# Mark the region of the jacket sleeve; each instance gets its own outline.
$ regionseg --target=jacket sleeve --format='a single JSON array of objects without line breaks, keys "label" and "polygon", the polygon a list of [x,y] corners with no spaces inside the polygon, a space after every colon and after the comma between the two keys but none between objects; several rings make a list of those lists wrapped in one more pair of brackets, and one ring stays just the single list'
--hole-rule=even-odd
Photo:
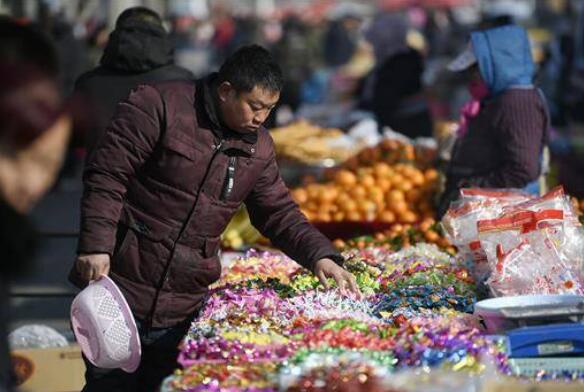
[{"label": "jacket sleeve", "polygon": [[84,171],[83,180],[84,187],[81,203],[81,220],[78,253],[113,253],[117,223],[119,219],[128,183],[151,154],[159,137],[163,116],[163,105],[161,97],[157,90],[151,86],[143,85],[132,91],[128,99],[118,104],[116,113],[88,163]]},{"label": "jacket sleeve", "polygon": [[540,162],[546,131],[546,115],[535,101],[526,97],[513,97],[516,99],[505,99],[500,106],[501,114],[497,127],[497,135],[499,142],[502,164],[498,169],[484,176],[474,177],[468,180],[468,184],[461,184],[473,186],[497,188],[522,188],[537,178],[540,173]]},{"label": "jacket sleeve", "polygon": [[327,238],[309,223],[306,218],[292,198],[280,175],[273,150],[271,155],[262,174],[245,202],[249,212],[252,224],[277,247],[304,267],[313,272],[315,262],[326,257],[330,258],[342,266],[343,258]]}]

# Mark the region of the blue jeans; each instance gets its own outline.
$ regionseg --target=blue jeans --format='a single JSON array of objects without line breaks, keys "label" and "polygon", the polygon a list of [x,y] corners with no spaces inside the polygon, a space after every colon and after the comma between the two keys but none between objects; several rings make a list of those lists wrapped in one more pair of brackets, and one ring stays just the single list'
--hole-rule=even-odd
[{"label": "blue jeans", "polygon": [[84,356],[84,361],[86,365],[86,385],[81,392],[115,392],[119,391],[130,392],[151,392],[158,391],[164,378],[172,373],[178,366],[176,361],[179,352],[178,346],[190,327],[190,322],[185,322],[169,328],[153,328],[146,330],[143,323],[136,320],[140,336],[142,348],[141,362],[139,368],[133,373],[127,373],[120,369],[104,369],[95,367]]}]

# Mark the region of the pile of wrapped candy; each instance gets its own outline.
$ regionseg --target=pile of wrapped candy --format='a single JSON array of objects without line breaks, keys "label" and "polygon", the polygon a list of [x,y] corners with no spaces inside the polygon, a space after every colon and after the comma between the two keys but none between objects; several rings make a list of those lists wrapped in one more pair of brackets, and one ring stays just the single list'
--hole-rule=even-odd
[{"label": "pile of wrapped candy", "polygon": [[252,252],[225,270],[221,280],[212,291],[201,314],[193,323],[182,344],[178,360],[182,368],[164,382],[163,391],[265,392],[270,391],[399,391],[414,390],[392,385],[393,374],[409,368],[435,369],[472,374],[481,373],[488,362],[503,373],[508,371],[505,357],[499,344],[486,338],[474,316],[470,314],[475,298],[474,281],[468,270],[453,258],[436,247],[422,244],[394,254],[382,249],[352,250],[345,253],[347,267],[356,277],[363,296],[359,298],[343,296],[337,289],[324,290],[316,278],[286,258],[276,254]]},{"label": "pile of wrapped candy", "polygon": [[474,274],[477,281],[485,282],[494,296],[506,296],[536,294],[584,294],[584,232],[571,202],[560,187],[539,198],[517,191],[473,189],[462,189],[460,198],[449,210],[443,219],[443,223],[447,236],[460,250],[460,255],[474,261]]}]

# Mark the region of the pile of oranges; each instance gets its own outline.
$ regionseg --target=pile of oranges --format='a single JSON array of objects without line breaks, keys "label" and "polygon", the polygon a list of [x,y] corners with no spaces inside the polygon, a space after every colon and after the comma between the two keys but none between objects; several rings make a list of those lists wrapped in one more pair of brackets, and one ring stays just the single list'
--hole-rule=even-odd
[{"label": "pile of oranges", "polygon": [[332,180],[323,184],[309,184],[291,191],[293,197],[309,220],[317,222],[341,222],[345,221],[362,222],[405,223],[411,224],[433,216],[433,211],[431,199],[436,189],[438,181],[438,173],[434,168],[423,171],[408,163],[399,163],[392,165],[385,162],[377,162],[373,166],[359,168],[354,171],[343,169],[336,172]]},{"label": "pile of oranges", "polygon": [[415,148],[412,145],[403,143],[399,141],[390,139],[385,139],[376,146],[362,149],[358,154],[346,160],[342,167],[349,170],[354,171],[361,167],[368,167],[380,162],[384,162],[392,165],[401,162],[413,162],[416,158]]},{"label": "pile of oranges", "polygon": [[441,229],[433,218],[426,218],[420,222],[415,224],[401,224],[397,223],[392,225],[390,229],[367,236],[363,236],[348,240],[344,240],[338,239],[334,241],[335,246],[342,251],[355,248],[360,249],[364,249],[372,246],[376,247],[380,247],[397,251],[421,243],[427,243],[434,244],[444,251],[452,255],[456,254],[456,249],[445,237]]}]

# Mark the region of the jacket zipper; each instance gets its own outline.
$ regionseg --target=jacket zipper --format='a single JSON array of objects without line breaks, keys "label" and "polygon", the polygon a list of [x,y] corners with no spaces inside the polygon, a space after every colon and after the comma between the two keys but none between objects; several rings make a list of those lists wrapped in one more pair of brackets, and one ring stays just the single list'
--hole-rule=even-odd
[{"label": "jacket zipper", "polygon": [[164,285],[167,280],[171,265],[175,255],[176,244],[178,243],[189,224],[192,216],[198,204],[199,198],[207,179],[212,164],[221,150],[223,143],[222,139],[217,146],[216,144],[215,150],[208,164],[204,175],[199,186],[199,190],[189,213],[179,233],[175,242],[174,242],[169,261],[166,266],[161,280],[156,290],[154,299],[151,310],[146,319],[146,334],[148,333],[152,325],[152,320],[155,313],[159,296]]},{"label": "jacket zipper", "polygon": [[226,173],[225,179],[221,196],[221,200],[225,201],[229,198],[232,192],[234,185],[235,171],[236,157],[232,155],[229,159],[229,163],[227,168]]}]

